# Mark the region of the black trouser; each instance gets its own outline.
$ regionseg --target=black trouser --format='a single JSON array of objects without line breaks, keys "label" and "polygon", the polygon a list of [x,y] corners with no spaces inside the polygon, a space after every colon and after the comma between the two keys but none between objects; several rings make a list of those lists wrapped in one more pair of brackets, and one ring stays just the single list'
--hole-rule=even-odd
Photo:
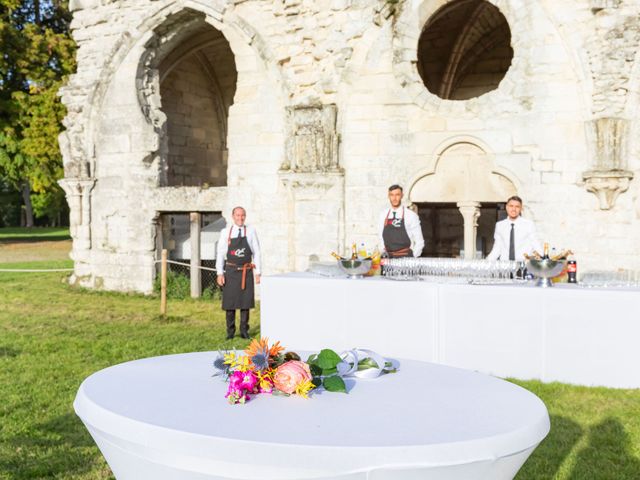
[{"label": "black trouser", "polygon": [[[244,337],[248,337],[249,327],[249,309],[240,309],[240,334]],[[227,336],[234,336],[236,328],[235,325],[235,314],[236,310],[226,310],[226,320]]]}]

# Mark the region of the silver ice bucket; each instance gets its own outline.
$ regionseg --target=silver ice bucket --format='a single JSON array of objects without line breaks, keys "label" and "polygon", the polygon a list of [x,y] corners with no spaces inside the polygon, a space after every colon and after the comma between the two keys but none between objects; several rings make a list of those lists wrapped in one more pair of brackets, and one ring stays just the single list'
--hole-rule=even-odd
[{"label": "silver ice bucket", "polygon": [[553,286],[552,278],[560,274],[562,271],[566,260],[563,259],[559,260],[544,259],[538,260],[532,258],[528,260],[526,266],[528,271],[538,278],[537,286],[546,287],[544,288]]},{"label": "silver ice bucket", "polygon": [[362,278],[371,269],[372,263],[372,259],[359,259],[349,260],[345,259],[343,260],[339,260],[338,263],[341,269],[351,278]]}]

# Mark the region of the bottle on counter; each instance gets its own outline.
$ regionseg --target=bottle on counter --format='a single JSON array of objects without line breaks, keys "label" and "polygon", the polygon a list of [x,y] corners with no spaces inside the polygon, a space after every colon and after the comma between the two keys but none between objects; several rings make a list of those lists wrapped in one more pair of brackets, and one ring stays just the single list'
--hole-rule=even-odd
[{"label": "bottle on counter", "polygon": [[376,245],[371,255],[372,261],[371,275],[374,276],[379,276],[381,273],[381,254],[379,250],[378,245]]},{"label": "bottle on counter", "polygon": [[573,256],[571,255],[568,260],[567,263],[567,282],[570,283],[577,283],[577,262]]},{"label": "bottle on counter", "polygon": [[520,261],[522,262],[518,262],[518,267],[515,273],[515,279],[524,279],[525,277],[526,266],[524,261]]},{"label": "bottle on counter", "polygon": [[366,258],[369,257],[366,247],[364,243],[361,243],[360,248],[358,251],[358,257],[362,258]]},{"label": "bottle on counter", "polygon": [[387,260],[389,257],[387,251],[385,250],[387,249],[383,250],[381,254],[380,265],[380,274],[384,276],[386,267]]},{"label": "bottle on counter", "polygon": [[542,260],[549,259],[549,245],[548,243],[544,243],[543,246],[543,251]]}]

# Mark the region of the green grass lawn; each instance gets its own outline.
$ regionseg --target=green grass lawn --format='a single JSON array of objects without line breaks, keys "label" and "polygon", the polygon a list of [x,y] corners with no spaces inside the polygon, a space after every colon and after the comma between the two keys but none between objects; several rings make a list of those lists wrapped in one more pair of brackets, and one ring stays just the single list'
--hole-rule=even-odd
[{"label": "green grass lawn", "polygon": [[8,227],[6,228],[0,228],[0,243],[17,242],[34,242],[47,241],[66,240],[70,239],[69,228],[67,227],[33,227],[29,228],[23,227]]},{"label": "green grass lawn", "polygon": [[[211,302],[188,300],[169,302],[169,317],[160,318],[158,299],[135,295],[90,292],[66,286],[60,273],[33,274],[0,273],[0,479],[112,479],[110,471],[83,425],[73,412],[72,403],[77,389],[84,378],[95,371],[120,362],[156,355],[246,346],[247,340],[226,341],[223,315],[218,300]],[[640,479],[640,391],[591,388],[517,381],[522,386],[536,393],[547,404],[552,420],[551,433],[527,462],[517,479],[608,480]],[[42,265],[59,267],[71,265],[69,261],[56,260],[42,263],[0,264],[0,268],[37,268]],[[252,316],[251,335],[258,335],[257,313]]]}]

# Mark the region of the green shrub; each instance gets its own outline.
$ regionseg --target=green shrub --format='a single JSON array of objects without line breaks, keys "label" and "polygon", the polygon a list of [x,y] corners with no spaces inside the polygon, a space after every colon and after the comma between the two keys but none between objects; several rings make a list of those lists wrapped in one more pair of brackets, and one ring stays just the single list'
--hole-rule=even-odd
[{"label": "green shrub", "polygon": [[[167,299],[185,299],[190,298],[190,279],[186,274],[169,270],[167,273]],[[214,300],[218,294],[219,290],[217,286],[213,284],[202,291],[201,299],[209,301]],[[156,294],[160,294],[160,275],[157,275],[154,282],[154,291]]]},{"label": "green shrub", "polygon": [[[190,279],[185,274],[174,272],[169,270],[167,273],[167,299],[185,299],[190,297]],[[154,284],[154,291],[159,294],[161,289],[161,280],[160,275],[157,275]]]}]

